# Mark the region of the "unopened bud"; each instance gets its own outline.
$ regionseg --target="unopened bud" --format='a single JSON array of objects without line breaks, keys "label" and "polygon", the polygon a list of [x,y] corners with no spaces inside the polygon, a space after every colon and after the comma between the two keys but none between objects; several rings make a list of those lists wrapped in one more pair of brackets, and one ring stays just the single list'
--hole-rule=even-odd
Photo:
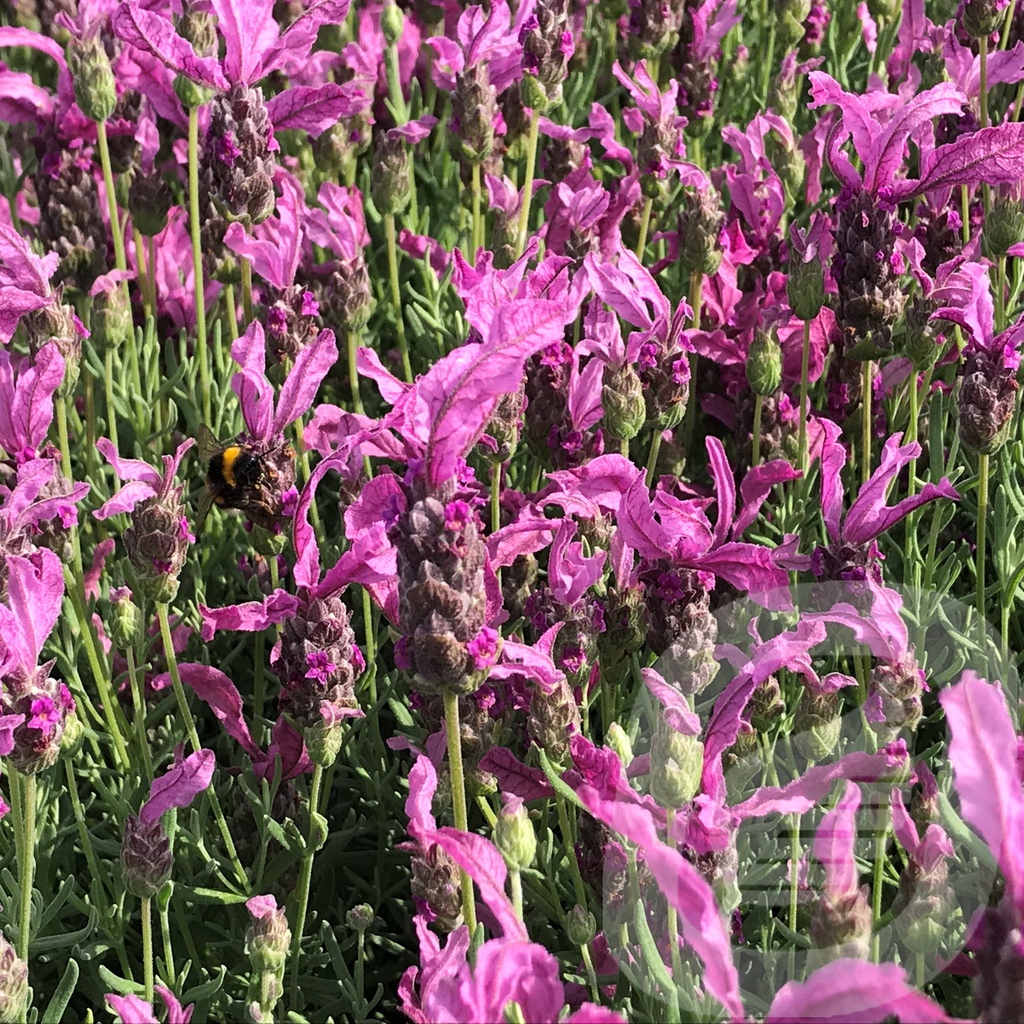
[{"label": "unopened bud", "polygon": [[801,753],[809,760],[817,762],[828,756],[834,749],[839,740],[842,727],[842,720],[838,712],[838,695],[833,693],[816,695],[806,690],[800,700],[794,722],[794,732],[793,741]]},{"label": "unopened bud", "polygon": [[63,735],[61,736],[59,756],[69,761],[73,761],[80,751],[84,741],[85,727],[77,713],[71,712],[65,717]]},{"label": "unopened bud", "polygon": [[176,95],[186,110],[192,110],[200,107],[209,102],[213,94],[211,90],[194,82],[180,73],[174,80],[173,89]]},{"label": "unopened bud", "polygon": [[408,205],[411,194],[411,162],[407,147],[400,137],[382,133],[378,138],[375,152],[371,182],[371,198],[378,211],[384,215],[400,213]]},{"label": "unopened bud", "polygon": [[118,285],[95,295],[92,316],[92,337],[104,351],[117,349],[125,344],[129,334],[133,329],[130,303],[122,286]]},{"label": "unopened bud", "polygon": [[26,1020],[26,1005],[28,993],[28,970],[27,963],[17,957],[14,947],[0,934],[0,1024],[19,1024]]},{"label": "unopened bud", "polygon": [[577,903],[566,917],[566,933],[569,940],[574,946],[580,947],[589,944],[593,939],[596,933],[596,920],[593,914]]},{"label": "unopened bud", "polygon": [[824,302],[824,276],[822,263],[815,258],[805,262],[795,259],[790,261],[787,283],[787,295],[790,307],[796,317],[805,321],[814,319],[820,311]]},{"label": "unopened bud", "polygon": [[1010,247],[1024,240],[1024,208],[1020,202],[1013,200],[999,199],[984,220],[982,231],[982,253],[991,260],[995,260],[1006,255]]},{"label": "unopened bud", "polygon": [[253,897],[245,903],[252,918],[246,934],[246,949],[253,970],[259,973],[281,971],[287,960],[291,939],[285,909],[277,906],[276,899],[270,895]]},{"label": "unopened bud", "polygon": [[655,800],[663,807],[671,809],[681,808],[692,800],[699,788],[703,764],[704,744],[695,736],[685,736],[662,722],[656,731],[651,753],[650,791]]},{"label": "unopened bud", "polygon": [[130,893],[144,899],[153,897],[170,875],[173,864],[170,842],[159,819],[148,824],[133,816],[126,818],[121,853],[121,864],[124,883]]},{"label": "unopened bud", "polygon": [[102,41],[97,33],[80,39],[72,38],[68,45],[67,56],[68,69],[73,80],[76,102],[86,116],[95,122],[106,122],[112,115],[117,103],[116,82]]},{"label": "unopened bud", "polygon": [[510,868],[523,871],[533,863],[536,853],[537,842],[534,826],[521,800],[510,798],[501,811],[494,826],[494,841]]},{"label": "unopened bud", "polygon": [[963,0],[958,13],[961,28],[966,34],[977,39],[987,36],[996,31],[1003,17],[1002,8],[1006,5],[998,0]]},{"label": "unopened bud", "polygon": [[781,383],[782,369],[782,356],[780,344],[772,332],[757,330],[750,346],[745,368],[747,380],[755,394],[762,396],[769,396],[775,393]]},{"label": "unopened bud", "polygon": [[167,224],[168,214],[172,204],[172,195],[162,175],[156,173],[151,175],[137,175],[131,183],[128,196],[128,206],[132,219],[133,226],[145,237],[151,237],[163,231]]},{"label": "unopened bud", "polygon": [[365,931],[373,922],[375,916],[373,909],[370,905],[364,903],[357,905],[349,910],[346,915],[346,922],[350,928],[359,931]]},{"label": "unopened bud", "polygon": [[388,45],[393,45],[399,42],[403,34],[405,20],[402,10],[394,3],[387,3],[381,14],[380,24],[382,33]]},{"label": "unopened bud", "polygon": [[628,735],[618,723],[613,721],[607,728],[605,736],[605,744],[612,749],[619,759],[624,769],[628,768],[633,759],[632,745]]},{"label": "unopened bud", "polygon": [[141,625],[141,612],[133,601],[130,589],[114,587],[110,590],[111,612],[107,625],[111,640],[118,649],[127,650],[135,645]]},{"label": "unopened bud", "polygon": [[640,432],[646,420],[646,404],[642,383],[633,365],[627,363],[620,367],[606,366],[604,372],[604,383],[602,393],[602,405],[604,413],[604,426],[610,436],[617,440],[631,440]]}]

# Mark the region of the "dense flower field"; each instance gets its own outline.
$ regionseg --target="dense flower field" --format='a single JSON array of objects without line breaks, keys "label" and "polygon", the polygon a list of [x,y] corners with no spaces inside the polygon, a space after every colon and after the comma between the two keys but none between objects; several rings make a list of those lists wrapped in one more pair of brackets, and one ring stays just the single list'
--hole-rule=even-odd
[{"label": "dense flower field", "polygon": [[290,0],[5,0],[0,18],[0,1022],[394,1021],[532,1024],[664,1021],[1024,1021],[1024,770],[1018,673],[1024,638],[1024,428],[1016,409],[1024,308],[1024,3],[1017,0],[483,0]]}]

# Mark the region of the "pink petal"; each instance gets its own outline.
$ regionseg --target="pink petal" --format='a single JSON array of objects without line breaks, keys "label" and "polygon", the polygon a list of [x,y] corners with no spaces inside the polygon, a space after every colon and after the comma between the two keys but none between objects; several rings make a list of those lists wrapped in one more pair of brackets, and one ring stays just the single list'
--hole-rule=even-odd
[{"label": "pink petal", "polygon": [[209,642],[217,630],[225,629],[233,631],[258,632],[294,616],[299,608],[298,598],[282,590],[276,590],[259,601],[254,601],[218,608],[210,608],[200,603],[199,610],[203,620],[202,635],[204,641]]},{"label": "pink petal", "polygon": [[1007,887],[1019,911],[1024,911],[1024,861],[1021,856],[1024,845],[1024,794],[1016,771],[1017,737],[1002,688],[998,683],[990,684],[971,671],[965,671],[959,683],[943,691],[939,698],[950,726],[949,758],[954,768],[957,790],[960,795],[960,816],[978,831],[993,853],[1007,881]]},{"label": "pink petal", "polygon": [[286,427],[307,412],[313,403],[321,383],[339,357],[334,334],[331,330],[322,330],[312,344],[307,345],[299,354],[281,390],[273,423],[273,433],[283,434]]},{"label": "pink petal", "polygon": [[167,811],[173,808],[182,809],[188,806],[196,796],[210,786],[215,766],[215,756],[212,750],[203,749],[195,752],[173,766],[161,776],[155,779],[151,787],[149,798],[140,810],[140,820],[148,825],[155,822]]},{"label": "pink petal", "polygon": [[861,799],[860,789],[855,783],[847,781],[845,789],[836,806],[825,814],[818,828],[813,845],[814,856],[824,865],[826,877],[826,888],[830,894],[849,895],[856,892],[858,885],[858,873],[854,849],[857,832],[856,815]]},{"label": "pink petal", "polygon": [[275,130],[298,129],[316,137],[343,118],[349,117],[358,112],[362,105],[349,89],[331,81],[318,86],[293,86],[275,96],[267,102],[267,112]]},{"label": "pink petal", "polygon": [[253,761],[262,760],[263,755],[253,740],[243,714],[243,702],[235,684],[219,669],[196,663],[184,663],[178,666],[182,682],[191,687],[198,697],[206,703],[221,722],[226,732],[239,743]]}]

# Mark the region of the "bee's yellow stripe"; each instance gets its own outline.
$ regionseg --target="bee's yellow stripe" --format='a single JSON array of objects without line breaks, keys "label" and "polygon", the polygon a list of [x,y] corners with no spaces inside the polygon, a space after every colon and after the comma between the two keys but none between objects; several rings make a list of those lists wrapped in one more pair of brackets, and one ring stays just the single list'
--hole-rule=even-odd
[{"label": "bee's yellow stripe", "polygon": [[240,446],[228,446],[222,453],[222,472],[225,482],[231,487],[237,486],[234,470],[234,465],[243,450]]}]

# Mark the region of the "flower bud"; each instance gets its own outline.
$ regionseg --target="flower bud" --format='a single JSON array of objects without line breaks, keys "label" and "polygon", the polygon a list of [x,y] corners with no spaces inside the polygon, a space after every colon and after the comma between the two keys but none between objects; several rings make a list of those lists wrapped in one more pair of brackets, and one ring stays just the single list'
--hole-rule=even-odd
[{"label": "flower bud", "polygon": [[561,86],[549,96],[548,92],[534,75],[527,73],[522,76],[519,86],[519,90],[523,105],[528,108],[543,113],[557,105],[561,97]]},{"label": "flower bud", "polygon": [[628,363],[620,367],[606,366],[604,372],[604,383],[602,393],[602,405],[604,412],[604,426],[610,436],[617,440],[631,440],[640,432],[646,420],[646,403],[641,380],[633,365]]},{"label": "flower bud", "polygon": [[755,394],[765,397],[774,394],[781,382],[782,372],[782,357],[781,348],[777,339],[772,332],[757,330],[750,346],[745,368],[747,380]]},{"label": "flower bud", "polygon": [[256,896],[247,901],[246,906],[252,916],[246,935],[246,951],[253,969],[257,973],[281,971],[287,961],[291,940],[285,908],[277,906],[274,896]]},{"label": "flower bud", "polygon": [[999,450],[1008,438],[1016,402],[1016,394],[1019,386],[1014,372],[1004,369],[1001,350],[990,352],[981,348],[969,350],[957,391],[957,416],[960,439],[965,446],[980,454],[992,455]]},{"label": "flower bud", "polygon": [[934,366],[941,352],[937,339],[937,331],[931,317],[935,307],[933,303],[916,295],[907,307],[904,321],[905,327],[902,349],[904,355],[910,359],[916,372],[926,372]]},{"label": "flower bud", "polygon": [[92,337],[102,350],[115,350],[124,345],[133,327],[130,303],[122,286],[117,285],[107,290],[100,291],[95,295],[92,314]]},{"label": "flower bud", "polygon": [[573,945],[579,947],[587,945],[592,941],[596,933],[596,920],[593,914],[577,903],[568,914],[566,920],[566,933],[569,940]]},{"label": "flower bud", "polygon": [[121,855],[122,876],[127,890],[140,898],[146,899],[154,896],[169,877],[173,866],[173,859],[170,842],[159,819],[147,825],[135,816],[129,816],[125,821]]},{"label": "flower bud", "polygon": [[824,302],[824,275],[822,266],[819,259],[815,258],[805,262],[795,259],[790,261],[787,283],[787,296],[790,307],[795,316],[804,321],[811,320],[817,316]]},{"label": "flower bud", "polygon": [[182,74],[178,74],[175,78],[173,84],[173,91],[186,110],[193,110],[206,104],[211,98],[213,94],[212,90],[196,83]]},{"label": "flower bud", "polygon": [[348,926],[354,930],[361,931],[365,931],[373,923],[375,916],[373,909],[370,905],[365,903],[357,905],[349,910],[346,915],[346,922]]},{"label": "flower bud", "polygon": [[179,35],[191,44],[197,55],[201,57],[214,55],[218,44],[215,18],[209,13],[198,9],[195,0],[184,0],[182,15],[178,22],[177,29]]},{"label": "flower bud", "polygon": [[618,756],[624,770],[628,768],[633,759],[632,745],[629,736],[617,722],[613,721],[607,726],[605,737],[605,743]]},{"label": "flower bud", "polygon": [[28,336],[30,350],[34,355],[50,341],[55,343],[64,361],[65,369],[64,378],[56,393],[57,398],[65,398],[74,393],[79,377],[82,348],[80,328],[80,323],[72,307],[62,303],[63,291],[62,287],[55,294],[51,303],[26,315],[23,320]]},{"label": "flower bud", "polygon": [[413,855],[411,866],[412,872],[410,889],[414,898],[427,904],[435,916],[434,924],[444,932],[452,932],[462,923],[461,900],[461,879],[459,867],[451,856],[439,846],[433,845]]},{"label": "flower bud", "polygon": [[985,256],[993,261],[1006,255],[1010,247],[1024,240],[1024,206],[1016,200],[999,198],[985,217],[982,229],[982,251]]},{"label": "flower bud", "polygon": [[106,122],[112,115],[117,103],[117,91],[114,75],[100,36],[96,33],[82,38],[72,38],[68,45],[67,54],[68,69],[73,80],[76,102],[86,116],[95,122]]},{"label": "flower bud", "polygon": [[838,959],[868,960],[873,918],[871,908],[861,888],[851,894],[835,894],[823,893],[814,907],[810,929],[814,949],[810,952],[809,961],[815,968]]},{"label": "flower bud", "polygon": [[494,841],[510,869],[522,871],[533,863],[536,854],[537,842],[534,826],[521,800],[510,798],[499,814],[494,827]]},{"label": "flower bud", "polygon": [[651,759],[650,793],[659,804],[668,809],[678,809],[689,803],[699,790],[705,745],[695,736],[685,736],[663,722],[659,722],[652,742]]},{"label": "flower bud", "polygon": [[767,732],[771,726],[786,710],[779,683],[775,676],[770,676],[756,688],[751,697],[749,705],[751,723],[758,732]]},{"label": "flower bud", "polygon": [[978,39],[990,35],[998,28],[1004,16],[1003,9],[1006,5],[1005,0],[962,0],[957,13],[957,19],[959,26],[968,36]]},{"label": "flower bud", "polygon": [[937,952],[946,940],[949,930],[949,916],[953,909],[955,896],[948,882],[948,869],[945,859],[940,859],[928,872],[911,860],[901,874],[898,900],[905,905],[895,919],[896,932],[904,943],[912,952],[926,956]]},{"label": "flower bud", "polygon": [[821,761],[833,751],[841,734],[842,720],[838,712],[839,698],[837,693],[814,694],[806,689],[800,699],[794,721],[794,732],[793,741],[804,757],[811,761]]},{"label": "flower bud", "polygon": [[26,962],[18,958],[14,947],[0,934],[0,1024],[19,1024],[26,1020],[26,1005],[28,993],[28,967]]},{"label": "flower bud", "polygon": [[29,672],[19,667],[7,673],[0,701],[0,714],[22,716],[22,723],[13,730],[13,747],[8,755],[10,765],[25,775],[33,775],[53,765],[60,755],[65,728],[75,709],[75,703],[67,686],[49,675],[54,662],[49,662]]},{"label": "flower bud", "polygon": [[151,237],[163,231],[166,226],[170,209],[172,205],[172,195],[162,175],[156,173],[149,175],[137,174],[131,184],[128,196],[128,206],[134,227],[145,237]]},{"label": "flower bud", "polygon": [[378,135],[374,157],[371,181],[371,197],[376,208],[383,215],[400,213],[408,204],[411,194],[411,162],[407,146],[399,136],[391,136],[386,132]]},{"label": "flower bud", "polygon": [[396,3],[388,2],[381,11],[380,25],[382,33],[388,45],[393,45],[398,43],[403,35],[405,19],[403,13]]},{"label": "flower bud", "polygon": [[59,757],[69,761],[74,761],[80,751],[84,741],[85,727],[78,715],[74,712],[70,712],[65,718],[64,729],[60,742]]},{"label": "flower bud", "polygon": [[684,188],[681,199],[681,208],[678,219],[679,251],[679,262],[687,273],[715,274],[722,260],[722,251],[719,241],[719,234],[724,219],[718,194],[712,186],[702,190]]}]

